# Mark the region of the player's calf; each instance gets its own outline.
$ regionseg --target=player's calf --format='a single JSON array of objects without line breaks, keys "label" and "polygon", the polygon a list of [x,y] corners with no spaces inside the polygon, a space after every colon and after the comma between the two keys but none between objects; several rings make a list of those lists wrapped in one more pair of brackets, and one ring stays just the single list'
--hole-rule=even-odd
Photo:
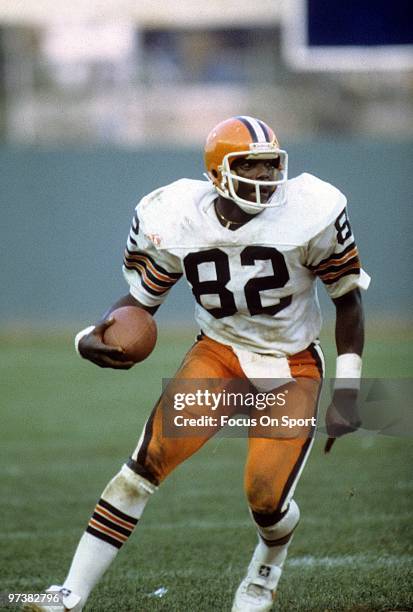
[{"label": "player's calf", "polygon": [[156,488],[152,483],[135,473],[128,467],[124,465],[116,476],[109,482],[95,508],[85,532],[80,540],[67,577],[62,588],[77,595],[80,599],[79,610],[84,605],[90,593],[116,556],[119,550],[126,542],[132,533],[142,514],[148,500]]}]

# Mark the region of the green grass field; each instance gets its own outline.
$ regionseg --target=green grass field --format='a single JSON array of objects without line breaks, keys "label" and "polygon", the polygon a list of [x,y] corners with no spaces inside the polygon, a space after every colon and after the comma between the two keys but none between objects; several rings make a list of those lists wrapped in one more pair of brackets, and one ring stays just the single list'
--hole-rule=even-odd
[{"label": "green grass field", "polygon": [[[152,357],[129,372],[101,370],[77,358],[72,348],[72,340],[64,335],[31,334],[1,335],[1,535],[0,592],[39,592],[52,583],[62,582],[76,545],[100,492],[134,447],[142,426],[160,390],[161,378],[171,376],[191,342],[191,335],[165,331]],[[412,510],[412,439],[372,435],[351,435],[337,442],[330,457],[322,455],[324,436],[318,438],[295,496],[303,513],[279,587],[276,609],[284,612],[296,610],[333,611],[412,610]],[[87,610],[122,612],[224,612],[230,610],[233,594],[249,560],[256,541],[241,486],[246,440],[221,437],[211,441],[203,450],[175,472],[153,497],[134,535],[91,597]],[[404,330],[376,326],[368,336],[364,375],[378,377],[411,377],[412,341]],[[333,344],[325,342],[330,364],[334,362]],[[161,599],[152,595],[161,586],[168,590]]]}]

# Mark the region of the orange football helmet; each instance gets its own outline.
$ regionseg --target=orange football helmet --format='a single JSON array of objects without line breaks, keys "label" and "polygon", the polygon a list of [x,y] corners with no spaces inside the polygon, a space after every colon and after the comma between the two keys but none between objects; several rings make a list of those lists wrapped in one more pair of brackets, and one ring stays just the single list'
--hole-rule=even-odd
[{"label": "orange football helmet", "polygon": [[[224,197],[233,200],[244,210],[250,214],[255,214],[264,208],[278,205],[281,201],[280,197],[272,198],[267,202],[261,202],[260,187],[274,187],[284,184],[288,177],[288,157],[287,152],[279,148],[278,140],[273,130],[261,120],[247,116],[235,116],[220,123],[212,129],[207,138],[204,151],[205,164],[208,178],[214,185],[218,193]],[[244,178],[231,171],[231,165],[233,161],[243,157],[250,159],[279,159],[276,181],[263,181]],[[256,199],[255,203],[239,197],[236,192],[235,180],[255,185]]]}]

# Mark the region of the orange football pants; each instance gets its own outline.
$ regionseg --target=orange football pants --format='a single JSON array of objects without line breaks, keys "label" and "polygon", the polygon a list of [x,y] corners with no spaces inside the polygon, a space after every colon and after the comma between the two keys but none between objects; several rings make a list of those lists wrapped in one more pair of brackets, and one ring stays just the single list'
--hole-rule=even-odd
[{"label": "orange football pants", "polygon": [[[312,445],[314,429],[312,418],[316,418],[319,393],[321,388],[322,368],[320,356],[314,345],[310,345],[307,349],[289,358],[291,373],[295,380],[273,391],[277,393],[288,390],[285,395],[286,403],[281,412],[290,418],[305,419],[308,424],[294,428],[269,427],[250,427],[248,433],[248,448],[244,480],[246,494],[250,508],[255,512],[265,514],[283,510],[290,500]],[[203,427],[196,430],[194,435],[164,435],[164,410],[170,410],[170,402],[172,395],[184,387],[187,393],[189,384],[193,381],[192,391],[203,386],[215,392],[230,387],[232,381],[247,380],[236,355],[229,346],[217,342],[206,336],[201,336],[186,355],[176,375],[170,382],[152,412],[145,426],[138,444],[128,463],[133,470],[156,485],[160,484],[171,471],[201,448],[217,431],[217,427]],[[208,407],[191,406],[179,411],[183,418],[214,414]],[[262,414],[253,407],[248,416],[258,418]],[[219,413],[230,415],[239,410],[224,408]],[[274,414],[272,407],[269,413]]]}]

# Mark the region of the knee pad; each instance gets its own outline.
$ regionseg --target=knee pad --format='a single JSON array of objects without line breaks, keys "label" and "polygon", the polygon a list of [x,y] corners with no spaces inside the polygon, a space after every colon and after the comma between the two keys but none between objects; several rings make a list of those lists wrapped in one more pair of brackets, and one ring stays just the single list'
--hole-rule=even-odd
[{"label": "knee pad", "polygon": [[291,500],[286,511],[279,513],[274,513],[270,515],[261,514],[251,511],[252,517],[257,527],[260,536],[267,546],[278,546],[288,543],[294,530],[298,524],[300,516],[299,508],[295,501]]},{"label": "knee pad", "polygon": [[125,464],[114,478],[108,484],[102,494],[102,498],[117,508],[123,508],[132,516],[139,519],[150,496],[156,491],[157,487],[147,480],[133,471]]}]

